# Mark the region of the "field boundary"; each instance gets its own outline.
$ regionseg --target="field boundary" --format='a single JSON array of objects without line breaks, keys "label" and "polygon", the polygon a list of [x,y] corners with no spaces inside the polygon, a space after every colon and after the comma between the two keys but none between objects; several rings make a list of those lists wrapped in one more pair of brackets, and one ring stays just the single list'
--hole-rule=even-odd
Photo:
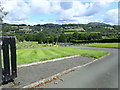
[{"label": "field boundary", "polygon": [[106,57],[110,55],[110,53],[108,53],[108,54],[98,59],[94,59],[94,60],[88,63],[75,67],[72,68],[64,71],[62,72],[49,77],[35,82],[31,84],[27,85],[21,88],[33,88],[44,85],[45,84],[57,79],[62,76],[68,73],[76,70],[77,69],[84,67],[97,61],[102,59],[102,58]]},{"label": "field boundary", "polygon": [[91,47],[98,48],[109,49],[120,49],[120,48],[116,48],[108,47],[101,47],[89,46],[75,46],[78,47]]}]

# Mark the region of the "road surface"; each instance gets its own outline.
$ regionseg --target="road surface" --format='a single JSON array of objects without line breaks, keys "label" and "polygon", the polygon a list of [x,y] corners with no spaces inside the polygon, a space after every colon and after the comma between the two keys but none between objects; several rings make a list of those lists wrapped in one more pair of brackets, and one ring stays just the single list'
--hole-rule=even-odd
[{"label": "road surface", "polygon": [[[45,85],[44,87],[42,85],[42,88],[114,88],[118,88],[118,49],[104,48],[87,47],[71,47],[74,48],[80,48],[89,49],[100,50],[98,49],[102,50],[106,50],[110,52],[110,55],[107,56],[91,64],[84,67],[80,68],[75,71],[65,75],[61,77],[59,77],[61,78]],[[38,88],[40,88],[39,86]]]},{"label": "road surface", "polygon": [[34,65],[20,68],[18,68],[18,76],[15,80],[15,83],[17,84],[9,83],[8,84],[1,86],[4,88],[21,88],[25,86],[29,85],[37,81],[42,80],[46,78],[57,74],[72,68],[75,67],[82,65],[83,65],[90,62],[94,60],[94,59],[89,57],[83,56],[78,56],[76,57],[68,58],[52,62],[41,64]]}]

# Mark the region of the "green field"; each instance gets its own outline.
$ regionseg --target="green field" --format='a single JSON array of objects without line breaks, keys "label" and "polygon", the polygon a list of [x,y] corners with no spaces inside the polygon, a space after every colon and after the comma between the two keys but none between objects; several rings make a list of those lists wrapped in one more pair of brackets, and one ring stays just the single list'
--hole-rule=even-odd
[{"label": "green field", "polygon": [[[64,34],[73,34],[75,32],[64,32]],[[79,34],[83,33],[87,33],[85,32],[78,32]]]},{"label": "green field", "polygon": [[119,44],[120,44],[120,43],[92,43],[90,44],[85,44],[75,45],[78,46],[82,46],[95,47],[99,47],[112,48],[120,48]]},{"label": "green field", "polygon": [[[70,32],[64,32],[64,34],[73,34],[75,31],[74,32],[72,31]],[[77,33],[82,34],[86,33],[88,32],[79,32]],[[101,33],[99,32],[89,32],[92,33]]]},{"label": "green field", "polygon": [[63,31],[70,31],[68,32],[72,31],[71,32],[79,31],[77,32],[82,31],[86,31],[82,28],[79,28],[75,29],[68,29]]},{"label": "green field", "polygon": [[23,64],[31,63],[34,62],[43,61],[45,60],[59,58],[69,56],[78,55],[82,55],[89,56],[94,58],[98,58],[108,54],[110,52],[99,50],[100,51],[96,50],[88,50],[73,48],[56,48],[50,47],[52,48],[44,48],[38,49],[22,50],[17,50],[17,63],[18,65]]}]

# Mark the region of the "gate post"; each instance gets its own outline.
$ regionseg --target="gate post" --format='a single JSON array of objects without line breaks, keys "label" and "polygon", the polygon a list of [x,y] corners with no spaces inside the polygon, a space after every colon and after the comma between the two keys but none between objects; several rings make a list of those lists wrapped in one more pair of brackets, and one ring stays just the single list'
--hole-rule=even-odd
[{"label": "gate post", "polygon": [[0,86],[2,83],[2,60],[1,56],[2,44],[2,38],[0,36]]},{"label": "gate post", "polygon": [[2,44],[0,48],[0,84],[4,84],[10,81],[13,81],[17,76],[17,71],[16,56],[16,46],[15,37],[13,36],[4,36],[0,37]]}]

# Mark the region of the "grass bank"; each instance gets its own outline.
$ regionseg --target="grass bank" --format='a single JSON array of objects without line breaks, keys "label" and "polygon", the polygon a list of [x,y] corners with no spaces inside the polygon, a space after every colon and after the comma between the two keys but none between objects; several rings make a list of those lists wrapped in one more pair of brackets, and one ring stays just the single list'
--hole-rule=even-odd
[{"label": "grass bank", "polygon": [[38,49],[22,50],[17,50],[17,63],[18,65],[23,64],[31,63],[34,62],[43,61],[45,60],[59,58],[69,56],[78,55],[82,55],[89,56],[94,58],[98,58],[106,55],[110,52],[99,50],[100,51],[96,50],[87,50],[83,49],[71,48],[40,48],[42,49]]},{"label": "grass bank", "polygon": [[85,44],[75,45],[76,46],[81,46],[94,47],[99,47],[112,48],[120,48],[120,44],[119,46],[120,43],[93,43],[89,44]]}]

